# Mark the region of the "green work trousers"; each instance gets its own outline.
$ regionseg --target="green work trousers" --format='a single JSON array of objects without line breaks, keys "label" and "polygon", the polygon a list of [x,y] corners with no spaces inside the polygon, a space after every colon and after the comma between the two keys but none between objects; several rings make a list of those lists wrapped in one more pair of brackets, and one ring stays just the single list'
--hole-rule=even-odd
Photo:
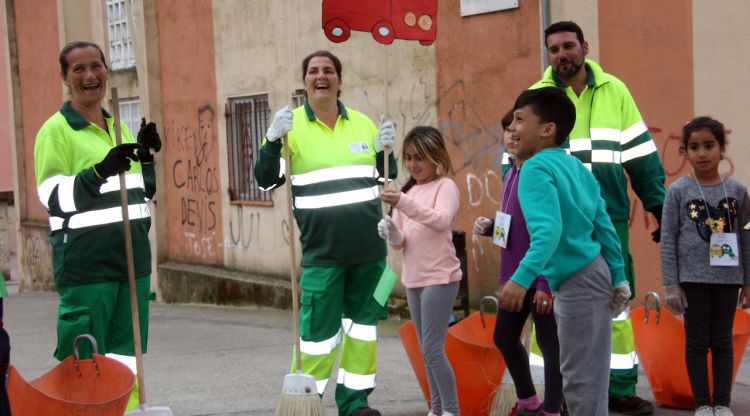
[{"label": "green work trousers", "polygon": [[[381,259],[347,266],[335,267],[304,267],[301,279],[300,331],[303,372],[314,376],[320,394],[322,395],[340,350],[341,355],[335,397],[340,416],[348,416],[357,408],[367,406],[367,398],[375,386],[377,334],[376,327],[378,320],[387,317],[387,310],[374,299],[373,294],[385,267],[385,260]],[[296,362],[292,362],[292,370],[296,371]]]},{"label": "green work trousers", "polygon": [[[73,353],[73,342],[76,336],[83,334],[92,334],[97,341],[99,354],[111,353],[135,356],[128,280],[59,287],[60,303],[58,308],[57,339],[57,347],[54,355],[58,360],[62,360]],[[136,279],[136,288],[138,296],[138,308],[140,323],[141,347],[144,354],[147,349],[149,313],[150,275]],[[87,342],[81,342],[79,346],[80,358],[91,358],[92,351]]]}]

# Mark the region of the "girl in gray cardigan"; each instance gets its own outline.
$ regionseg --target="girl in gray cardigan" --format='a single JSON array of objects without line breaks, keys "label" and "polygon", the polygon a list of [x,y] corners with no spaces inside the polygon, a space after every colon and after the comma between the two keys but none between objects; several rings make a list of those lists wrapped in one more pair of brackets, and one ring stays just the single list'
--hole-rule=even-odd
[{"label": "girl in gray cardigan", "polygon": [[[750,307],[750,232],[742,227],[750,221],[750,200],[745,186],[731,177],[723,177],[717,169],[727,146],[723,124],[709,117],[698,117],[684,126],[681,149],[692,167],[692,172],[675,181],[668,189],[663,211],[661,245],[661,256],[663,280],[668,308],[676,314],[684,314],[685,320],[687,369],[696,404],[696,416],[731,416],[730,403],[733,366],[732,327],[739,294],[739,304],[744,308]],[[709,390],[707,356],[709,347],[712,353],[714,389],[713,396]]]}]

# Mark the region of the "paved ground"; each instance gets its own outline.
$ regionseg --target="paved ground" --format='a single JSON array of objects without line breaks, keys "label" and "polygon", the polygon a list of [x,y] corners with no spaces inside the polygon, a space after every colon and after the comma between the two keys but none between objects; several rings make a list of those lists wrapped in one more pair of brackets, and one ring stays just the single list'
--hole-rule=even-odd
[{"label": "paved ground", "polygon": [[[148,404],[155,406],[169,406],[176,416],[207,416],[274,415],[283,379],[288,370],[291,351],[292,333],[290,311],[264,308],[234,308],[199,305],[152,305],[149,352],[144,359]],[[57,295],[53,293],[34,292],[13,294],[5,300],[5,325],[11,336],[12,350],[11,361],[28,380],[37,377],[56,364],[53,358]],[[370,405],[391,416],[424,416],[427,408],[396,332],[402,321],[390,320],[381,325],[378,353],[379,361],[378,387],[371,396]],[[733,391],[735,415],[750,415],[750,369],[747,364],[750,354],[746,354]],[[330,383],[325,399],[329,415],[336,415]],[[657,408],[656,415],[692,415],[693,412]],[[639,392],[644,397],[653,397],[643,375],[640,379]]]}]

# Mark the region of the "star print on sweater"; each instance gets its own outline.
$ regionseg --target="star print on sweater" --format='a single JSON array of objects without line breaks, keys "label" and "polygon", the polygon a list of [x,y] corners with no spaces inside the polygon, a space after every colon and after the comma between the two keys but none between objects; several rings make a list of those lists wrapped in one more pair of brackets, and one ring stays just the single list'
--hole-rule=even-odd
[{"label": "star print on sweater", "polygon": [[723,233],[730,232],[729,225],[731,218],[736,218],[737,214],[737,199],[731,198],[722,198],[715,208],[701,199],[695,199],[690,201],[686,204],[687,214],[688,218],[695,222],[697,230],[702,239],[709,243],[712,233]]}]

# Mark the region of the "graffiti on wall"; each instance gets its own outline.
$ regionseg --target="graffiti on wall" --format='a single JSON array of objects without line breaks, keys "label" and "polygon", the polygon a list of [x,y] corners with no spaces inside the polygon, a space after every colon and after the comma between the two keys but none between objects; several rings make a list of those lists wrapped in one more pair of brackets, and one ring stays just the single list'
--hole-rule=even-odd
[{"label": "graffiti on wall", "polygon": [[196,109],[197,124],[182,125],[173,120],[165,126],[165,142],[173,156],[167,174],[168,183],[179,195],[179,216],[169,217],[170,225],[178,227],[184,240],[180,250],[182,254],[193,258],[214,259],[221,256],[222,237],[217,239],[216,234],[220,212],[220,177],[217,153],[217,141],[214,135],[215,110],[207,104]]}]

